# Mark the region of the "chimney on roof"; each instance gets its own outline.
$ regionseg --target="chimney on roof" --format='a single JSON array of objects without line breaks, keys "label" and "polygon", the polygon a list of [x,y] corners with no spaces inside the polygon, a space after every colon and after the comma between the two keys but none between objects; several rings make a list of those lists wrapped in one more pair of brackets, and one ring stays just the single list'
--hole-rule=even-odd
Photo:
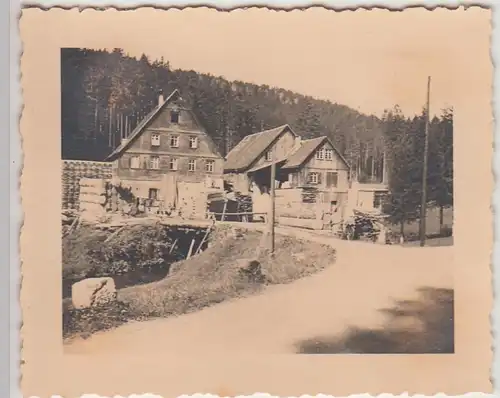
[{"label": "chimney on roof", "polygon": [[297,135],[295,139],[295,143],[294,145],[295,149],[298,149],[301,145],[302,137],[298,135]]},{"label": "chimney on roof", "polygon": [[160,90],[158,98],[158,106],[162,106],[165,101],[164,97],[163,92],[164,91]]}]

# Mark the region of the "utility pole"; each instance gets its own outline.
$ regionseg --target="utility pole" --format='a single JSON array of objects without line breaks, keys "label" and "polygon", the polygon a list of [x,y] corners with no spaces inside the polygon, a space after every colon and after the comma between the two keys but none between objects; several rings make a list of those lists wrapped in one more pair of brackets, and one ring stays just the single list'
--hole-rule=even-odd
[{"label": "utility pole", "polygon": [[426,223],[427,191],[428,158],[429,135],[430,119],[430,92],[431,76],[428,77],[427,94],[426,117],[425,131],[424,150],[422,185],[422,192],[420,218],[420,245],[422,248],[425,244],[426,234]]},{"label": "utility pole", "polygon": [[272,151],[271,162],[270,192],[270,200],[271,204],[269,220],[268,219],[269,224],[270,242],[270,253],[273,254],[275,249],[275,188],[276,172],[275,151],[274,147],[270,150]]}]

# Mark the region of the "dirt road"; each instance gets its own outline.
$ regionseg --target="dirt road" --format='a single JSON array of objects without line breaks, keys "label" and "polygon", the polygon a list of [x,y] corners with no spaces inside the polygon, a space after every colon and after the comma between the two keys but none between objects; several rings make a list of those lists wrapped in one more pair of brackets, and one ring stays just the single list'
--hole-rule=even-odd
[{"label": "dirt road", "polygon": [[[311,363],[312,356],[323,363],[339,356],[295,355],[301,353],[383,352],[448,350],[453,348],[453,331],[450,327],[450,302],[441,305],[429,299],[433,292],[452,292],[452,248],[407,248],[339,241],[324,237],[315,237],[338,247],[338,261],[322,272],[287,285],[270,287],[260,295],[223,303],[199,312],[174,318],[129,324],[112,331],[98,334],[85,341],[77,341],[65,347],[65,365],[67,381],[74,394],[88,393],[90,388],[102,395],[138,393],[153,392],[166,397],[205,391],[222,395],[252,394],[256,388],[280,395],[326,392],[343,373],[317,374],[318,361]],[[285,385],[272,375],[276,373],[301,375]],[[383,388],[383,377],[380,373],[373,381],[371,393]],[[410,380],[390,378],[392,385],[408,389]],[[385,362],[388,376],[399,369],[396,362]],[[351,388],[344,393],[352,392],[356,382],[354,377]],[[431,367],[427,378],[436,376]],[[316,385],[319,391],[310,391],[310,385]],[[414,346],[404,347],[408,342],[418,343]],[[422,288],[427,288],[425,295],[417,291]],[[303,232],[279,231],[296,234]]]},{"label": "dirt road", "polygon": [[128,324],[112,331],[98,334],[85,341],[77,341],[66,347],[64,351],[68,353],[141,355],[148,351],[161,352],[167,356],[181,354],[212,354],[229,350],[234,353],[250,354],[267,353],[293,353],[301,348],[297,346],[302,341],[323,336],[340,336],[348,327],[371,328],[383,327],[387,320],[387,313],[380,310],[398,307],[396,300],[420,300],[418,288],[452,289],[452,280],[450,270],[452,251],[448,248],[436,248],[428,249],[391,247],[333,240],[326,237],[318,237],[314,239],[333,243],[338,249],[338,261],[323,272],[287,285],[270,287],[261,295],[223,303],[199,312],[175,318]]}]

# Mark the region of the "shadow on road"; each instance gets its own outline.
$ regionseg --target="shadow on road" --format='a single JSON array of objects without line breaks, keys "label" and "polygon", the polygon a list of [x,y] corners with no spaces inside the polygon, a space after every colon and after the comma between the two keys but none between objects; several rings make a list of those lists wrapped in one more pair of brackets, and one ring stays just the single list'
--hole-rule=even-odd
[{"label": "shadow on road", "polygon": [[327,336],[311,338],[300,342],[296,345],[296,353],[301,354],[395,354],[454,353],[454,311],[453,290],[425,287],[418,290],[420,299],[413,301],[397,301],[394,307],[380,310],[386,314],[388,319],[383,328],[377,329],[363,329],[351,327],[341,336]]}]

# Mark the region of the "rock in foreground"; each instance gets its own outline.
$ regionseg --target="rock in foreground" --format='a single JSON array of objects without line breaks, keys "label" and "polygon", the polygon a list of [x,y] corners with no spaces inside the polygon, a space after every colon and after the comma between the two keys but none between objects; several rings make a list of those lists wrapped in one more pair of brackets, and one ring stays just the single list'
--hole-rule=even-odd
[{"label": "rock in foreground", "polygon": [[103,277],[101,278],[90,278],[82,280],[72,285],[72,302],[75,309],[80,309],[105,305],[116,301],[117,295],[115,284],[113,278],[109,277]]}]

